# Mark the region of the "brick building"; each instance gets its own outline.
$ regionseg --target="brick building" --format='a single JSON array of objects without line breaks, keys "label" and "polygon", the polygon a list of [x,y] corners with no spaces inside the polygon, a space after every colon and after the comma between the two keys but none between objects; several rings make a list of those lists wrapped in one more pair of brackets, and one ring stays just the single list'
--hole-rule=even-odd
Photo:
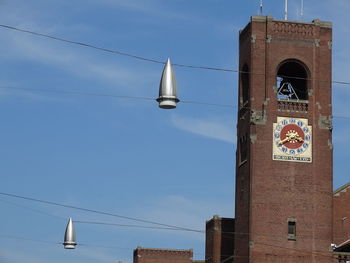
[{"label": "brick building", "polygon": [[348,183],[334,191],[333,204],[333,242],[335,245],[334,253],[338,258],[339,262],[350,262],[350,183]]},{"label": "brick building", "polygon": [[212,219],[206,222],[206,233],[205,256],[205,263],[219,263],[232,262],[234,250],[234,222],[235,222],[233,218],[221,218],[215,214]]},{"label": "brick building", "polygon": [[349,239],[350,239],[350,183],[343,186],[334,191],[333,208],[333,243],[338,245]]},{"label": "brick building", "polygon": [[199,263],[201,261],[193,261],[193,250],[191,249],[187,250],[173,249],[164,249],[146,248],[138,247],[134,250],[134,254],[133,261],[135,263],[194,263],[198,262]]},{"label": "brick building", "polygon": [[[271,16],[253,16],[248,24],[239,34],[239,85],[237,131],[235,219],[215,217],[206,223],[206,246],[205,259],[206,263],[272,263],[276,262],[295,263],[313,262],[322,263],[329,263],[337,261],[330,244],[342,244],[336,252],[344,259],[343,249],[347,249],[350,243],[350,183],[333,192],[332,102],[331,98],[332,26],[330,22],[315,20],[310,23],[303,22],[274,20]],[[139,248],[134,251],[134,263],[191,263],[193,254],[192,250],[145,249]]]},{"label": "brick building", "polygon": [[311,23],[275,20],[269,16],[253,16],[247,26],[239,34],[239,70],[241,71],[239,81],[236,170],[235,243],[235,263],[282,262],[294,263],[307,262],[333,262],[330,247],[333,238],[332,225],[332,141],[331,65],[332,23],[316,20]]}]

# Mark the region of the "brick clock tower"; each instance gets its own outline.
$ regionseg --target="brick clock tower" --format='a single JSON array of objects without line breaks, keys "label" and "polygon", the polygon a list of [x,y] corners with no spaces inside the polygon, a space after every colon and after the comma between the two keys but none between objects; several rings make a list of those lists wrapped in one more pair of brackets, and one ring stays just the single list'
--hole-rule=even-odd
[{"label": "brick clock tower", "polygon": [[283,262],[288,263],[333,262],[330,248],[332,241],[332,130],[331,73],[332,23],[316,20],[311,23],[275,20],[269,16],[252,16],[249,24],[240,32],[239,41],[239,102],[237,130],[235,232],[235,242],[234,263],[256,263]]}]

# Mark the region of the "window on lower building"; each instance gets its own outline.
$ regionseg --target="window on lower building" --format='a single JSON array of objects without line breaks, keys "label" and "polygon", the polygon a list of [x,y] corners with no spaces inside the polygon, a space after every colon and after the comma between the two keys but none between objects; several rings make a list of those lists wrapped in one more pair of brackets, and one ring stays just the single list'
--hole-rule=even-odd
[{"label": "window on lower building", "polygon": [[293,240],[297,239],[296,238],[296,220],[294,219],[288,219],[288,239]]}]

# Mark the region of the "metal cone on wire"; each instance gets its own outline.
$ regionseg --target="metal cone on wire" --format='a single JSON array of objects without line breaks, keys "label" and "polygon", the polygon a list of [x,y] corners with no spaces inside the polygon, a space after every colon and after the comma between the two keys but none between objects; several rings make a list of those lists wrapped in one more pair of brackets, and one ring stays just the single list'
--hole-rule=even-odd
[{"label": "metal cone on wire", "polygon": [[73,223],[72,218],[69,218],[69,220],[67,224],[64,237],[64,241],[63,244],[65,249],[75,249],[76,245],[77,245],[76,241],[76,237]]},{"label": "metal cone on wire", "polygon": [[171,109],[176,108],[176,103],[180,101],[177,97],[177,87],[175,74],[174,72],[169,57],[163,70],[163,71],[160,83],[159,92],[159,97],[157,100],[159,103],[159,107],[165,109]]}]

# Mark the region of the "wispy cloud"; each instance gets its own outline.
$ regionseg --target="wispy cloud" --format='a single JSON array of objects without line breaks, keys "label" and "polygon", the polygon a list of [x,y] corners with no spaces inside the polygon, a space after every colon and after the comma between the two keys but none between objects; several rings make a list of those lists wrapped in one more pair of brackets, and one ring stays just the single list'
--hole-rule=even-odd
[{"label": "wispy cloud", "polygon": [[19,58],[37,62],[53,67],[56,67],[66,72],[81,78],[89,79],[93,79],[118,86],[127,87],[129,88],[140,84],[135,75],[142,76],[142,79],[146,79],[146,76],[155,75],[147,70],[137,73],[135,68],[129,69],[126,65],[121,66],[116,63],[112,63],[103,61],[90,55],[80,53],[75,50],[75,52],[51,42],[48,44],[42,41],[32,39],[25,36],[16,36],[11,39],[12,52],[16,54],[17,59]]},{"label": "wispy cloud", "polygon": [[171,123],[177,128],[191,133],[210,138],[219,140],[230,143],[235,143],[235,133],[234,122],[232,118],[215,117],[211,117],[204,119],[195,118],[191,117],[186,117],[175,115],[173,115],[171,119]]},{"label": "wispy cloud", "polygon": [[205,221],[209,219],[212,215],[216,214],[226,216],[227,211],[233,211],[231,202],[224,203],[220,202],[215,202],[215,200],[207,201],[209,200],[200,200],[190,199],[184,196],[178,195],[168,195],[159,200],[153,202],[151,207],[142,208],[146,210],[143,213],[145,218],[155,218],[157,221],[192,229],[203,230],[205,229]]},{"label": "wispy cloud", "polygon": [[[115,55],[98,52],[85,48],[58,42],[53,40],[49,40],[41,37],[33,36],[23,33],[2,29],[3,31],[0,37],[2,44],[2,51],[0,57],[11,62],[22,61],[29,63],[35,63],[52,69],[56,69],[61,74],[66,74],[85,81],[98,84],[103,87],[108,87],[114,90],[127,91],[129,95],[144,93],[149,91],[148,87],[153,87],[154,81],[159,79],[161,68],[144,67],[141,63],[129,63],[123,57],[119,57]],[[20,28],[28,28],[33,31],[51,35],[62,35],[55,30],[58,28],[59,32],[64,31],[63,26],[46,27],[42,27],[34,23],[27,22],[26,26],[16,25]],[[5,77],[2,81],[12,82],[12,80]],[[79,25],[75,29],[79,31]],[[94,33],[92,28],[90,34]],[[86,27],[83,31],[87,31]]]}]

